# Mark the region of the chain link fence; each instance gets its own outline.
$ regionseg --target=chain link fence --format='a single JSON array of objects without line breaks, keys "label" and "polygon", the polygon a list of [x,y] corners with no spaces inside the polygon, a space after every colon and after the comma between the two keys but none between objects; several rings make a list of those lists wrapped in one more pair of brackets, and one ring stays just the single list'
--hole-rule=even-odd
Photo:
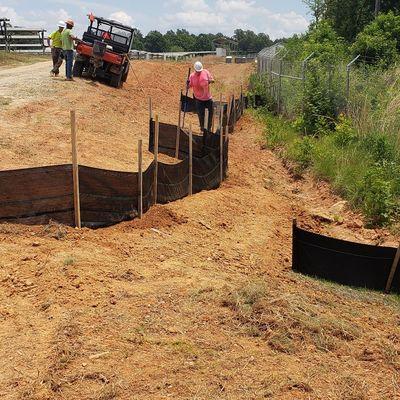
[{"label": "chain link fence", "polygon": [[257,71],[270,107],[275,112],[292,118],[303,112],[306,105],[307,95],[313,90],[315,96],[320,96],[320,100],[329,103],[337,115],[341,113],[348,113],[356,107],[359,100],[359,93],[361,88],[352,81],[355,64],[361,60],[359,55],[347,64],[341,63],[335,65],[318,63],[318,65],[313,62],[314,52],[302,60],[290,60],[284,45],[275,45],[261,51],[257,57]]}]

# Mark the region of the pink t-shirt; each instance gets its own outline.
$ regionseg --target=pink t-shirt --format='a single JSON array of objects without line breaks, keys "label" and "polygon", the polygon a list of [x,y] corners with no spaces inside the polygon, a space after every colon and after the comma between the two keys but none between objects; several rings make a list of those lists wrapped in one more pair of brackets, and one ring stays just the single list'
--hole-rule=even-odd
[{"label": "pink t-shirt", "polygon": [[210,92],[209,81],[213,81],[213,78],[209,71],[204,69],[200,74],[195,72],[190,75],[189,81],[189,85],[193,90],[195,98],[202,101],[206,101],[212,99],[212,96]]}]

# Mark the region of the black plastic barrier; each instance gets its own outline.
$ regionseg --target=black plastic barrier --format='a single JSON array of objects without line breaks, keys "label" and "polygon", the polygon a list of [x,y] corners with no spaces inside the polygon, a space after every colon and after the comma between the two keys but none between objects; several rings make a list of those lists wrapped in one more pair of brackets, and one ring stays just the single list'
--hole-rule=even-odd
[{"label": "black plastic barrier", "polygon": [[[52,220],[69,225],[74,225],[74,206],[72,164],[61,165],[6,171],[0,171],[0,222],[11,222],[29,224],[45,224]],[[79,185],[81,220],[82,226],[93,227],[101,227],[132,219],[138,215],[138,173],[107,170],[83,166],[79,166]],[[167,203],[187,196],[189,191],[189,134],[175,125],[159,123],[159,152],[175,158],[177,138],[179,135],[179,147],[178,162],[171,164],[158,162],[157,198],[158,203]],[[221,182],[221,172],[220,131],[215,133],[205,132],[204,135],[192,135],[193,163],[193,193],[218,188]],[[155,165],[154,160],[143,173],[143,212],[147,211],[154,202],[154,185]],[[227,176],[229,140],[224,140],[222,164],[223,180]],[[149,122],[149,150],[154,152],[154,120]],[[235,103],[237,120],[242,114],[244,102],[243,98]],[[194,102],[192,98],[188,112],[195,111]],[[223,121],[227,121],[227,106],[225,102]]]},{"label": "black plastic barrier", "polygon": [[[293,270],[307,275],[351,286],[377,290],[385,290],[389,275],[397,249],[388,247],[382,247],[357,243],[336,239],[306,231],[293,225],[293,245],[292,266]],[[400,270],[397,270],[392,285],[392,291],[400,293]]]},{"label": "black plastic barrier", "polygon": [[[205,132],[203,136],[197,135],[192,135],[193,147],[192,145],[193,157],[193,193],[197,193],[204,190],[211,190],[219,187],[221,178],[220,165],[220,137],[219,132],[213,133]],[[188,184],[189,162],[188,158],[189,150],[189,134],[181,129],[179,143],[179,154],[181,161],[176,164],[167,164],[159,163],[158,176],[158,201],[161,203],[167,203],[184,197],[188,195]],[[174,156],[176,151],[176,138],[178,133],[176,125],[173,130],[171,125],[159,123],[159,153]],[[223,145],[223,176],[226,177],[228,165],[228,140],[224,140]],[[155,124],[153,120],[150,123],[149,149],[150,153],[154,151],[154,138]]]}]

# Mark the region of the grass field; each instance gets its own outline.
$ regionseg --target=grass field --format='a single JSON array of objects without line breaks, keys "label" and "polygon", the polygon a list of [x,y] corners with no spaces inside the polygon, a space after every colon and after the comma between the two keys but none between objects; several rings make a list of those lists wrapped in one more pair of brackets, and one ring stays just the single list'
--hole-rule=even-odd
[{"label": "grass field", "polygon": [[0,67],[10,67],[22,65],[27,64],[31,64],[42,61],[50,61],[50,55],[48,54],[42,55],[44,54],[34,54],[12,53],[7,53],[3,51],[0,51]]}]

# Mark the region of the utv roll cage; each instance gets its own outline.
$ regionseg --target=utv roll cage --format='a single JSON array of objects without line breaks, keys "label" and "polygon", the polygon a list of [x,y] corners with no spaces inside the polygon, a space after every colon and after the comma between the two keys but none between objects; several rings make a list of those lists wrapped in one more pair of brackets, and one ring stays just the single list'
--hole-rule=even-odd
[{"label": "utv roll cage", "polygon": [[83,41],[89,43],[94,44],[95,41],[103,41],[109,45],[115,53],[126,54],[130,51],[136,29],[113,20],[106,19],[101,17],[92,17],[90,20],[90,24],[87,29],[87,30],[83,35]]}]

